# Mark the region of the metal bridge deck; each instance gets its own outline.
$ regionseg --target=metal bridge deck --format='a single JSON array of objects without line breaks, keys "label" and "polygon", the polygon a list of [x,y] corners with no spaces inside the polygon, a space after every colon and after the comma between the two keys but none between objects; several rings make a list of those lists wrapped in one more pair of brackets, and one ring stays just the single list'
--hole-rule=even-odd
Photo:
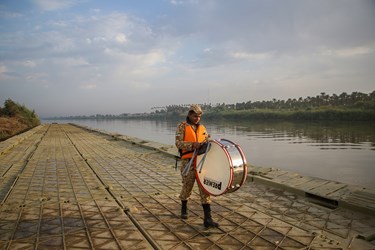
[{"label": "metal bridge deck", "polygon": [[214,219],[220,223],[220,229],[205,229],[202,224],[203,211],[199,203],[198,190],[195,189],[189,205],[189,220],[179,219],[180,203],[178,196],[181,186],[181,177],[174,167],[174,158],[160,152],[109,136],[66,124],[45,124],[0,143],[0,249],[7,249],[374,249],[375,217],[341,208],[332,209],[311,203],[306,199],[285,191],[259,183],[248,182],[236,192],[213,198],[212,210]]}]

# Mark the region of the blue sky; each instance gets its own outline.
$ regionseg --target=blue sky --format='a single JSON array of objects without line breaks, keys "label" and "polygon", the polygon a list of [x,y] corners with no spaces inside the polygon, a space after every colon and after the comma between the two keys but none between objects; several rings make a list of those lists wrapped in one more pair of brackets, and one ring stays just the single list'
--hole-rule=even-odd
[{"label": "blue sky", "polygon": [[288,0],[238,0],[234,1],[214,0],[152,0],[147,1],[83,0],[22,0],[18,1],[2,0],[0,4],[0,100],[1,106],[8,97],[33,109],[42,117],[55,116],[152,112],[151,107],[175,104],[204,103],[229,103],[314,96],[324,92],[328,94],[357,91],[368,93],[375,90],[375,1],[317,0],[310,1]]}]

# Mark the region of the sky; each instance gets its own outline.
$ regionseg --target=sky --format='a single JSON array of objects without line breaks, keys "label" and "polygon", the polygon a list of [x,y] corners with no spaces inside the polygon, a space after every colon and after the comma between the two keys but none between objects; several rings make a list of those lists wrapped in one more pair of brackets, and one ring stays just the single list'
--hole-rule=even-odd
[{"label": "sky", "polygon": [[9,98],[32,109],[41,117],[152,112],[152,108],[176,104],[207,103],[228,103],[295,98],[320,95],[323,91],[327,94],[351,93],[355,91],[369,93],[375,90],[375,1],[319,0],[233,0],[123,0],[0,0],[0,107]]}]

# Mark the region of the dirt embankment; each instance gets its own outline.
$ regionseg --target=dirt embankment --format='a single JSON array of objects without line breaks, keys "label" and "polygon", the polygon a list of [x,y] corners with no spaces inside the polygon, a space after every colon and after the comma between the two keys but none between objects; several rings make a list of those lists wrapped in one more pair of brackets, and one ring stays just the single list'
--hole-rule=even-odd
[{"label": "dirt embankment", "polygon": [[15,117],[0,117],[0,141],[6,140],[8,138],[15,135],[20,133],[28,129],[29,129],[28,125],[21,121],[19,118]]}]

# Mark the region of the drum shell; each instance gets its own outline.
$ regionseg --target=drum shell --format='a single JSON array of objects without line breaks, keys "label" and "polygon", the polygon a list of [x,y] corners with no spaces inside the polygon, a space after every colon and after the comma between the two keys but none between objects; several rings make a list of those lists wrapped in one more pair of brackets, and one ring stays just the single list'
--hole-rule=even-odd
[{"label": "drum shell", "polygon": [[[220,139],[211,141],[211,148],[207,154],[202,168],[198,167],[196,170],[196,177],[199,184],[203,190],[211,195],[216,196],[235,191],[241,187],[246,180],[247,172],[247,164],[246,159],[240,146],[226,139]],[[196,158],[198,163],[202,160],[203,156],[202,154]]]},{"label": "drum shell", "polygon": [[233,179],[229,187],[228,188],[227,192],[233,192],[240,188],[242,186],[246,179],[247,173],[247,162],[242,150],[239,145],[235,144],[232,142],[225,139],[220,140],[220,141],[224,146],[227,153],[231,160],[231,166],[233,174]]}]

